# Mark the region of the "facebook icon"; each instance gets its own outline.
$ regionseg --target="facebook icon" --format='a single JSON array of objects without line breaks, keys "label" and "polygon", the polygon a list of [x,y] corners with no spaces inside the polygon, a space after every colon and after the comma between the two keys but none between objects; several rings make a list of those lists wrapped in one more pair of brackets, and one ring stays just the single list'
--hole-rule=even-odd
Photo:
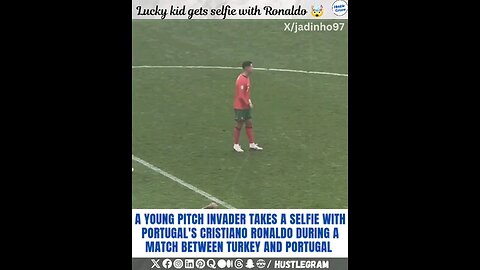
[{"label": "facebook icon", "polygon": [[172,267],[172,263],[170,259],[165,259],[164,261],[163,259],[162,266],[167,269],[168,269]]}]

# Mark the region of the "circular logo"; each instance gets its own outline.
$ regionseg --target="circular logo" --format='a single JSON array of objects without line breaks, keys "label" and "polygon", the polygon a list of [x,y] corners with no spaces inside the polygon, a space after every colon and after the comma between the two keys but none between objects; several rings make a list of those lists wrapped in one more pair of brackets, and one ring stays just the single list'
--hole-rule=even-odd
[{"label": "circular logo", "polygon": [[234,263],[235,268],[238,269],[242,269],[243,267],[243,260],[241,259],[236,259]]},{"label": "circular logo", "polygon": [[167,269],[171,268],[172,264],[172,263],[170,259],[165,259],[164,261],[163,259],[162,266]]},{"label": "circular logo", "polygon": [[225,268],[227,263],[226,262],[224,259],[220,259],[217,263],[217,266],[220,268]]},{"label": "circular logo", "polygon": [[266,264],[265,260],[261,259],[258,259],[256,263],[257,267],[259,268],[263,268],[267,265]]},{"label": "circular logo", "polygon": [[208,267],[214,269],[216,269],[216,263],[214,259],[208,259],[206,264],[207,264]]},{"label": "circular logo", "polygon": [[197,269],[203,269],[205,266],[205,261],[202,259],[197,259],[195,264]]},{"label": "circular logo", "polygon": [[332,8],[333,13],[338,16],[341,16],[345,15],[348,9],[348,5],[346,1],[342,0],[338,0],[333,3]]},{"label": "circular logo", "polygon": [[183,267],[183,261],[180,259],[176,259],[173,264],[175,268],[179,269]]}]

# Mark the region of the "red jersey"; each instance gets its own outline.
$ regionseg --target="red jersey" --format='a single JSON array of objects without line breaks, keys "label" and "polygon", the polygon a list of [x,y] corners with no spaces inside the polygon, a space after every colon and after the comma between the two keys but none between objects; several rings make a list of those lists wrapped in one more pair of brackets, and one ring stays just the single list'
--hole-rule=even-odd
[{"label": "red jersey", "polygon": [[234,102],[234,109],[248,109],[250,108],[249,104],[250,94],[250,81],[249,77],[245,76],[244,74],[240,74],[237,78],[236,83],[236,92]]}]

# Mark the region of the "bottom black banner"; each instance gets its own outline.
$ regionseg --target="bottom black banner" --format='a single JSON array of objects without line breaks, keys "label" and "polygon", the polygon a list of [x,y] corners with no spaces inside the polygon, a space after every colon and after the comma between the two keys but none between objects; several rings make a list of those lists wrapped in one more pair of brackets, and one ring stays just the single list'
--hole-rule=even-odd
[{"label": "bottom black banner", "polygon": [[319,269],[342,270],[348,270],[348,258],[264,258],[266,259],[260,258],[132,258],[132,270],[161,269]]}]

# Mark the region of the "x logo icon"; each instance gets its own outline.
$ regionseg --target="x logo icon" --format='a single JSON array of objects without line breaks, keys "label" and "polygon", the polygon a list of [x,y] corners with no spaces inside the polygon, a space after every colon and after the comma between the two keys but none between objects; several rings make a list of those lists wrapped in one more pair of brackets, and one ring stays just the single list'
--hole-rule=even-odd
[{"label": "x logo icon", "polygon": [[153,264],[151,267],[152,268],[156,267],[157,269],[160,268],[161,268],[159,264],[157,263],[161,260],[160,259],[154,260],[156,259],[151,259],[151,260]]}]

